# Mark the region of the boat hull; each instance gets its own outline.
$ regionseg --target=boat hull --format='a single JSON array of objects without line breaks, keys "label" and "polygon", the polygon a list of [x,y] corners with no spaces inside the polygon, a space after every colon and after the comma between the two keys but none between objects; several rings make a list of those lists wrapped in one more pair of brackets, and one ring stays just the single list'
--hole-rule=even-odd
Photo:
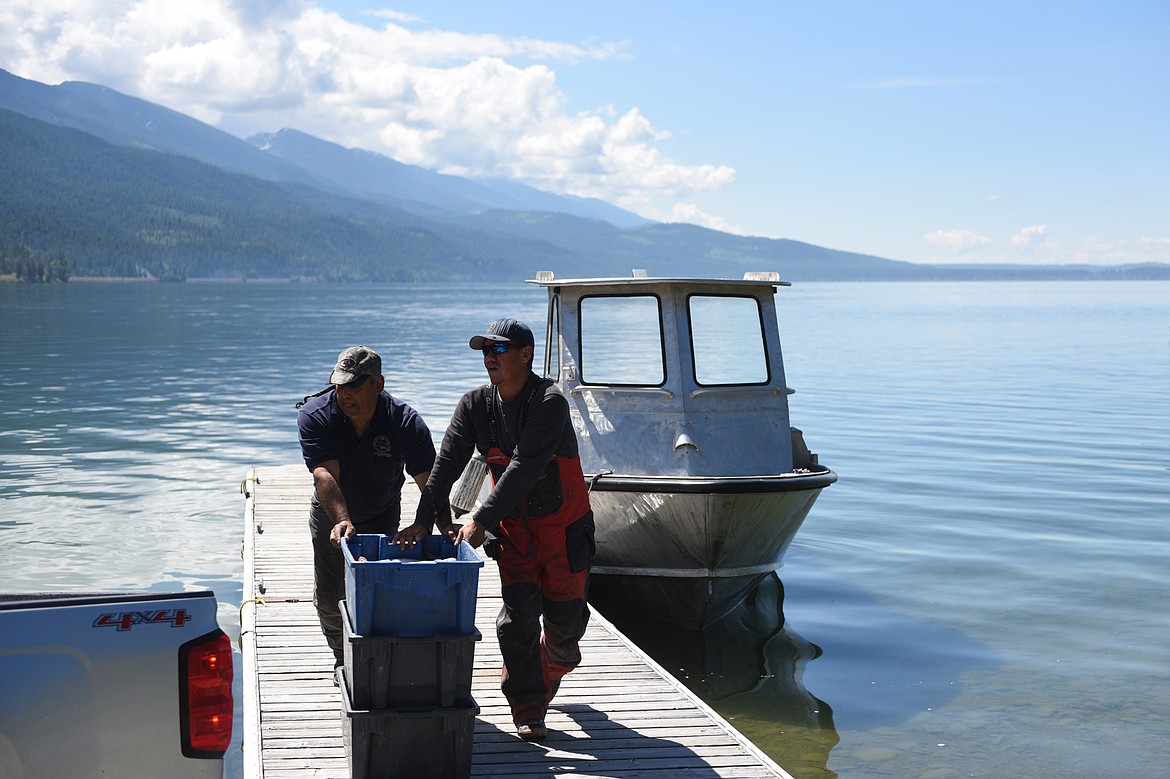
[{"label": "boat hull", "polygon": [[591,593],[601,601],[616,601],[642,610],[647,616],[680,626],[699,629],[723,617],[742,600],[760,580],[780,566],[783,555],[808,514],[821,490],[837,479],[827,468],[813,472],[773,477],[666,479],[604,476],[595,482],[590,497],[596,523],[597,553],[591,577]]}]

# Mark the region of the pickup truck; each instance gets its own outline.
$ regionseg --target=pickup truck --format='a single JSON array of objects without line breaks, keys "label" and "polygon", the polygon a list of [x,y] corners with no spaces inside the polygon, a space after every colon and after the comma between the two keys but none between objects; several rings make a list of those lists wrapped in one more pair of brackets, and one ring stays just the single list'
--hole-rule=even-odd
[{"label": "pickup truck", "polygon": [[224,776],[224,755],[232,737],[233,704],[232,693],[233,664],[231,642],[217,624],[215,595],[209,591],[172,593],[60,594],[0,595],[0,776],[4,779],[87,779],[106,776],[115,779],[203,779]]}]

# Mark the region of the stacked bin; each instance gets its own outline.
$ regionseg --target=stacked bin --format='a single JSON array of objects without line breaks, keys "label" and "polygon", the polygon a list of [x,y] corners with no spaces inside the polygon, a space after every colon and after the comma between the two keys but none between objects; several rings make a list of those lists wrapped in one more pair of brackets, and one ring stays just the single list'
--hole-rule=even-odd
[{"label": "stacked bin", "polygon": [[475,645],[482,635],[475,627],[475,607],[481,559],[465,541],[456,546],[444,536],[432,535],[411,549],[391,543],[389,535],[357,535],[344,542],[346,600],[341,603],[345,636],[343,667],[338,669],[346,750],[353,778],[390,777],[469,777],[474,719],[480,710],[470,693]]}]

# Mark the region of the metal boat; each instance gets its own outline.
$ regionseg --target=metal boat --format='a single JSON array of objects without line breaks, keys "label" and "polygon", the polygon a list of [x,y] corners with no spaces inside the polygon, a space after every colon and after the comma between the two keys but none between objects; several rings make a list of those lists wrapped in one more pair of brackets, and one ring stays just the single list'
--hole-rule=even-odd
[{"label": "metal boat", "polygon": [[730,612],[761,579],[779,567],[783,555],[822,489],[838,479],[805,445],[801,431],[791,426],[774,296],[778,287],[789,286],[775,273],[749,273],[741,280],[653,278],[638,270],[630,278],[560,279],[545,270],[529,281],[548,290],[544,375],[557,381],[569,402],[595,517],[598,549],[591,582],[591,594],[638,608],[648,616],[685,627],[702,628]]}]

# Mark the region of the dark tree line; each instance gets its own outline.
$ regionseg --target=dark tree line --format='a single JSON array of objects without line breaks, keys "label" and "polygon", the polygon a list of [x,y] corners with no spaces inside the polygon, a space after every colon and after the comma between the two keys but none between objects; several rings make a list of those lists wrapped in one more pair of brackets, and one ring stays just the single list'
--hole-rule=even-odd
[{"label": "dark tree line", "polygon": [[22,245],[0,246],[0,277],[12,276],[18,281],[34,283],[55,282],[68,282],[71,272],[71,264],[60,255],[43,256]]}]

